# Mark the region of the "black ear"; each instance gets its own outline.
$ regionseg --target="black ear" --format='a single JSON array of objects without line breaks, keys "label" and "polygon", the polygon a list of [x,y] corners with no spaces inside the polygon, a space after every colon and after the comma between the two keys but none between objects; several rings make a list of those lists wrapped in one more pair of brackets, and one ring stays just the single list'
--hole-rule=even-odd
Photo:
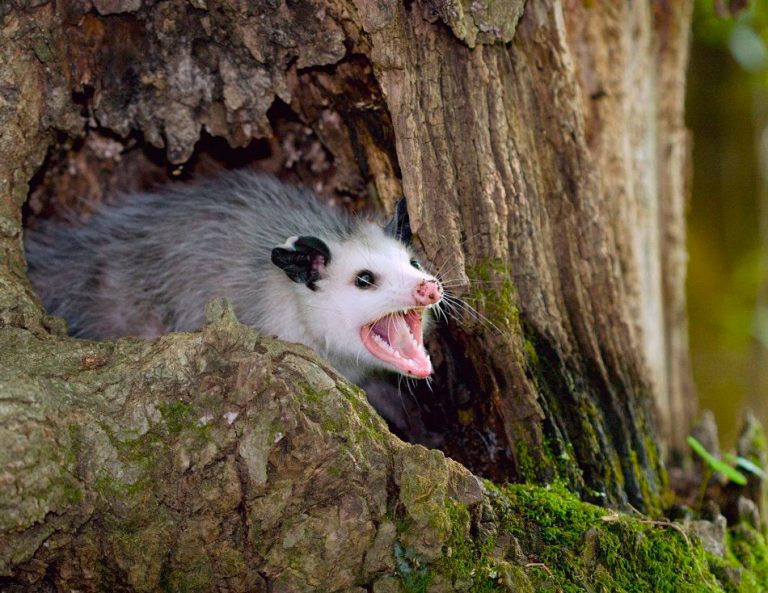
[{"label": "black ear", "polygon": [[283,270],[290,279],[297,283],[302,283],[312,290],[316,289],[315,283],[325,275],[325,268],[330,263],[331,257],[330,250],[324,242],[316,237],[306,236],[290,237],[285,244],[274,248],[271,253],[271,262]]},{"label": "black ear", "polygon": [[404,196],[397,203],[395,212],[393,217],[384,228],[386,233],[402,242],[406,245],[410,245],[412,237],[407,208],[406,200]]}]

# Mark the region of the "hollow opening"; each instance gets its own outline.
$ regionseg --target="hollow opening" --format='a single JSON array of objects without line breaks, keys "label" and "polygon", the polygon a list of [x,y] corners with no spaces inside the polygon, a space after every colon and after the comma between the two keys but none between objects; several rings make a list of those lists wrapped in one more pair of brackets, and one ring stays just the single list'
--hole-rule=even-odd
[{"label": "hollow opening", "polygon": [[[140,131],[124,137],[108,128],[92,125],[78,139],[60,133],[52,143],[44,163],[30,183],[29,197],[23,209],[25,228],[34,231],[45,227],[44,220],[59,219],[67,225],[87,225],[96,207],[130,200],[135,192],[149,192],[168,186],[190,185],[224,170],[246,169],[275,177],[288,184],[309,188],[326,200],[353,212],[381,209],[381,177],[386,176],[388,191],[401,191],[392,126],[381,96],[371,92],[378,89],[367,61],[354,58],[339,65],[298,73],[300,83],[290,106],[276,98],[267,115],[273,134],[239,147],[231,147],[226,140],[203,132],[190,159],[182,165],[171,164],[164,149],[152,146]],[[501,424],[488,398],[478,390],[478,379],[469,359],[461,354],[471,338],[458,322],[436,322],[424,342],[435,364],[432,382],[405,380],[392,373],[375,375],[365,386],[371,401],[383,414],[393,432],[407,441],[441,449],[479,475],[503,482],[515,474],[509,450],[504,449]],[[87,111],[92,93],[85,91],[72,98]]]}]

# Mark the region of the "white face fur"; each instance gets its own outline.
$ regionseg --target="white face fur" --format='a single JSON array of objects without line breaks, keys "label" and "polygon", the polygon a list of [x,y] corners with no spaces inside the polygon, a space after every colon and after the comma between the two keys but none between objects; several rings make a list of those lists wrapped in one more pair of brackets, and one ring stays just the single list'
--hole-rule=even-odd
[{"label": "white face fur", "polygon": [[388,235],[372,223],[363,236],[342,242],[327,242],[331,258],[311,288],[297,283],[296,287],[304,306],[306,328],[316,344],[322,344],[325,355],[339,366],[352,367],[352,374],[357,366],[361,375],[369,368],[384,368],[414,377],[425,378],[432,373],[431,363],[423,345],[423,319],[427,308],[436,305],[442,299],[442,286],[436,278],[424,271],[404,244]]}]

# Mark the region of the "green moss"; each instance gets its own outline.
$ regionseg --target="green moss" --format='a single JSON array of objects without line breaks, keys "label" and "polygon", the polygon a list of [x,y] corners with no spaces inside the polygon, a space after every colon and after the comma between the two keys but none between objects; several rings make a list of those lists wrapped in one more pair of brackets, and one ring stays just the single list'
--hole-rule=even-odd
[{"label": "green moss", "polygon": [[500,258],[491,258],[480,261],[467,269],[467,274],[477,282],[467,298],[475,308],[480,309],[492,323],[500,328],[511,328],[519,331],[519,310],[517,306],[516,293],[508,263]]},{"label": "green moss", "polygon": [[[606,417],[595,403],[600,400],[584,371],[575,370],[563,355],[558,346],[527,323],[523,323],[524,347],[528,354],[529,369],[542,400],[546,401],[549,416],[554,418],[567,417],[579,419],[577,428],[564,437],[552,428],[546,436],[549,447],[546,457],[556,470],[556,479],[567,482],[572,490],[591,494],[596,500],[621,505],[625,499],[629,480],[632,480],[632,493],[639,490],[641,500],[632,500],[632,504],[644,512],[657,517],[668,504],[667,477],[659,458],[658,448],[653,439],[654,429],[644,424],[645,418],[641,414],[637,419],[640,424],[637,431],[643,438],[628,455],[621,456],[615,448],[608,448],[608,456],[602,459],[579,459],[584,470],[590,472],[586,481],[592,484],[592,491],[588,490],[582,470],[575,461],[574,449],[581,452],[604,451],[606,440],[612,440]],[[639,394],[637,400],[646,400],[649,394]],[[558,459],[563,453],[572,460]]]},{"label": "green moss", "polygon": [[475,538],[470,536],[470,515],[466,506],[458,503],[451,503],[447,509],[452,521],[452,530],[450,538],[444,547],[439,568],[441,574],[448,578],[452,585],[472,593],[488,593],[505,591],[502,574],[512,575],[514,570],[507,570],[506,563],[492,556],[495,543],[494,533],[484,533]]},{"label": "green moss", "polygon": [[[405,593],[423,592],[433,586],[440,590],[453,590],[474,593],[487,593],[509,591],[509,583],[523,584],[527,582],[519,567],[514,566],[502,559],[493,556],[495,541],[494,533],[489,531],[479,534],[473,534],[470,512],[466,505],[447,499],[437,515],[446,520],[441,522],[440,529],[448,529],[439,558],[428,563],[418,554],[403,544],[401,540],[395,543],[394,552],[396,572]],[[415,528],[411,518],[394,518],[398,534],[408,534]],[[515,587],[514,591],[528,591],[523,587]]]},{"label": "green moss", "polygon": [[408,518],[405,525],[415,539],[422,539],[426,537],[432,542],[441,542],[446,540],[450,534],[452,523],[444,502],[443,493],[437,489],[442,487],[435,485],[435,480],[442,478],[439,474],[431,472],[432,468],[427,467],[423,476],[412,473],[404,474],[402,478],[401,491],[401,500],[407,508]]},{"label": "green moss", "polygon": [[386,432],[386,426],[381,418],[367,402],[367,397],[364,391],[356,386],[344,383],[337,383],[336,388],[346,399],[354,409],[357,416],[362,421],[363,425],[369,427],[379,433]]},{"label": "green moss", "polygon": [[[524,334],[523,346],[526,353],[528,368],[538,391],[541,397],[546,400],[550,415],[555,418],[567,413],[559,408],[561,401],[574,400],[585,405],[578,415],[582,419],[583,425],[578,437],[580,445],[567,441],[560,433],[553,431],[545,435],[545,446],[543,455],[549,462],[548,466],[555,474],[548,479],[567,482],[571,489],[582,491],[585,487],[583,475],[574,451],[574,444],[585,450],[600,450],[600,443],[594,428],[600,425],[601,420],[590,400],[581,394],[576,379],[561,359],[560,353],[555,350],[529,326],[525,325],[520,329]],[[611,463],[601,465],[607,472],[611,472]],[[541,482],[541,474],[535,481],[524,475],[525,480]],[[544,464],[540,461],[534,469],[538,468],[539,474]]]},{"label": "green moss", "polygon": [[556,472],[556,477],[555,482],[571,483],[580,485],[583,484],[583,474],[581,468],[575,463],[576,455],[570,442],[553,441],[551,438],[545,437],[543,448],[546,456],[553,462]]},{"label": "green moss", "polygon": [[303,382],[299,382],[298,386],[303,394],[303,400],[308,403],[317,404],[322,404],[323,399],[327,392],[327,391],[322,393],[315,390],[309,385]]},{"label": "green moss", "polygon": [[123,501],[127,499],[135,498],[138,494],[143,496],[143,494],[152,490],[152,482],[147,476],[134,482],[126,482],[105,475],[97,478],[94,482],[94,488],[105,500],[114,501]]},{"label": "green moss", "polygon": [[34,40],[32,48],[37,58],[44,63],[52,63],[55,59],[55,55],[52,49],[50,35],[47,31],[40,31],[34,38]]},{"label": "green moss", "polygon": [[217,571],[222,574],[227,575],[233,575],[242,574],[248,570],[248,563],[242,552],[232,547],[224,547],[218,554],[216,560]]},{"label": "green moss", "polygon": [[[450,534],[443,547],[441,556],[428,564],[398,543],[395,548],[396,570],[404,592],[426,591],[430,586],[444,585],[447,590],[491,593],[498,591],[532,592],[541,591],[620,593],[755,593],[768,590],[768,554],[763,536],[749,526],[741,525],[731,530],[728,558],[720,558],[704,551],[696,537],[679,525],[623,515],[583,502],[559,484],[548,487],[529,485],[509,485],[501,489],[487,482],[488,509],[483,511],[484,521],[475,520],[466,506],[450,500],[445,501],[445,512],[450,520]],[[409,529],[408,521],[396,522],[399,532]]]},{"label": "green moss", "polygon": [[170,434],[179,434],[184,428],[190,424],[189,417],[193,407],[187,402],[180,401],[168,404],[161,403],[157,406]]},{"label": "green moss", "polygon": [[71,423],[67,425],[68,445],[67,450],[68,452],[67,457],[67,461],[74,464],[77,460],[83,448],[83,433],[82,428],[79,424]]},{"label": "green moss", "polygon": [[319,422],[323,429],[327,432],[335,434],[340,434],[347,431],[349,423],[341,414],[335,414],[325,406],[325,402],[333,400],[329,396],[329,390],[327,389],[320,391],[313,389],[309,384],[303,383],[299,383],[299,387],[303,394],[302,402],[303,406],[315,420]]},{"label": "green moss", "polygon": [[660,458],[660,451],[658,445],[654,440],[652,435],[655,434],[655,430],[643,430],[643,444],[646,455],[648,458],[647,466],[650,468],[661,468],[656,473],[656,478],[661,481],[657,489],[662,493],[659,499],[661,508],[669,508],[674,501],[674,494],[668,487],[668,475],[664,469],[663,464]]},{"label": "green moss", "polygon": [[[380,441],[392,438],[383,420],[373,409],[367,401],[364,392],[358,388],[339,381],[334,387],[344,396],[344,401],[353,408],[355,414],[349,414],[349,409],[332,409],[328,407],[329,402],[336,401],[327,390],[317,391],[308,384],[300,382],[299,386],[303,393],[302,404],[309,413],[322,427],[328,433],[343,435],[345,440],[349,440],[351,445],[360,444],[372,441]],[[351,418],[359,420],[353,424]]]},{"label": "green moss", "polygon": [[83,500],[83,491],[77,478],[75,468],[79,455],[83,448],[83,439],[82,428],[78,425],[74,423],[70,423],[67,427],[67,441],[64,447],[64,460],[70,469],[53,482],[52,487],[59,490],[60,494],[67,503],[76,504]]},{"label": "green moss", "polygon": [[526,353],[528,360],[529,366],[533,368],[538,367],[539,363],[539,358],[534,344],[529,338],[525,338],[523,342],[523,347]]},{"label": "green moss", "polygon": [[[633,448],[629,452],[629,458],[632,468],[632,472],[638,482],[640,489],[644,501],[651,501],[658,500],[654,493],[654,490],[649,482],[645,467],[639,463],[637,453]],[[646,512],[653,515],[658,515],[661,509],[657,507],[644,509]],[[653,449],[655,452],[655,447]]]},{"label": "green moss", "polygon": [[518,477],[521,481],[528,482],[538,482],[538,470],[539,466],[531,456],[527,444],[522,440],[518,440],[515,444],[515,461],[517,465]]},{"label": "green moss", "polygon": [[[533,562],[546,566],[547,570],[535,578],[546,578],[555,589],[567,593],[584,591],[677,593],[733,590],[743,592],[767,590],[768,580],[765,542],[757,532],[748,528],[739,528],[739,534],[746,542],[742,552],[735,536],[731,546],[734,556],[732,560],[714,559],[703,550],[693,536],[684,535],[679,525],[672,525],[616,514],[603,508],[584,503],[561,486],[556,485],[550,488],[528,485],[511,485],[501,489],[490,486],[492,504],[500,522],[499,531],[515,536]],[[749,578],[743,577],[737,585],[732,580],[717,581],[716,574],[725,580],[729,568],[742,567],[749,571]]]},{"label": "green moss", "polygon": [[[104,473],[97,478],[94,483],[96,491],[106,499],[125,500],[141,495],[152,490],[153,475],[156,470],[158,461],[167,451],[167,445],[156,427],[144,435],[119,438],[106,426],[101,427],[118,456],[116,467],[122,469],[116,473],[115,468],[109,469],[105,468]],[[114,475],[123,475],[132,477],[118,478]]]},{"label": "green moss", "polygon": [[201,556],[197,562],[185,562],[183,570],[172,570],[164,578],[162,590],[175,593],[195,593],[215,590],[215,580],[212,573],[208,558]]},{"label": "green moss", "polygon": [[67,483],[62,485],[62,488],[66,501],[72,504],[76,504],[82,501],[83,497],[83,491],[79,488],[71,484]]},{"label": "green moss", "polygon": [[[484,259],[468,269],[468,273],[479,282],[472,295],[478,308],[499,328],[520,336],[521,363],[526,365],[543,400],[547,402],[549,415],[556,418],[565,414],[583,419],[583,431],[565,437],[554,428],[549,428],[550,450],[542,452],[538,449],[533,455],[524,444],[516,443],[514,454],[518,479],[527,482],[540,482],[554,479],[567,482],[573,490],[585,491],[586,486],[583,475],[573,451],[599,451],[604,449],[605,438],[596,431],[605,430],[605,418],[595,405],[596,398],[582,376],[585,371],[572,368],[557,346],[526,324],[521,323],[515,290],[508,265],[503,259]],[[655,445],[649,441],[641,445],[648,450],[637,449],[626,458],[621,458],[614,450],[606,460],[581,460],[590,471],[589,482],[596,486],[595,497],[607,502],[620,503],[625,499],[625,476],[632,479],[632,492],[639,490],[642,502],[633,499],[633,504],[654,515],[661,512],[665,478]],[[568,410],[559,415],[558,406],[561,401],[567,402]]]},{"label": "green moss", "polygon": [[768,550],[764,536],[749,525],[743,523],[731,529],[729,533],[729,558],[748,570],[741,575],[744,586],[740,591],[768,591]]},{"label": "green moss", "polygon": [[394,549],[395,567],[396,573],[400,579],[404,593],[425,593],[429,584],[431,575],[427,565],[420,557],[402,546],[399,542],[396,542]]}]

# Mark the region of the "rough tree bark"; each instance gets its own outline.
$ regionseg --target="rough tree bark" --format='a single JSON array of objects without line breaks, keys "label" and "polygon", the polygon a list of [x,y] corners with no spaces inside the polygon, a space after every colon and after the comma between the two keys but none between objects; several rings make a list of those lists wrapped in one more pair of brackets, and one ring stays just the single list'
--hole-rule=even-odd
[{"label": "rough tree bark", "polygon": [[[440,432],[445,452],[483,477],[501,481],[563,484],[593,503],[657,513],[663,505],[665,482],[652,415],[656,403],[665,441],[674,447],[688,422],[691,404],[685,336],[683,217],[687,142],[681,114],[691,1],[597,2],[510,0],[504,3],[342,0],[243,2],[236,0],[37,0],[0,4],[0,525],[0,584],[9,589],[319,591],[469,590],[484,584],[504,590],[556,587],[621,573],[610,540],[654,527],[609,516],[564,496],[560,507],[545,501],[546,489],[497,490],[442,454],[397,441],[351,387],[305,350],[261,338],[235,322],[220,303],[212,307],[203,333],[170,335],[149,343],[130,339],[98,343],[70,340],[60,322],[46,315],[25,278],[21,243],[23,203],[31,220],[49,210],[87,210],[83,194],[93,200],[174,174],[200,173],[218,152],[229,154],[226,166],[243,164],[299,179],[329,196],[389,209],[405,194],[418,244],[432,264],[442,267],[486,320],[440,325],[430,346],[438,365],[433,394],[419,393],[429,430]],[[674,569],[665,578],[712,588],[716,564],[688,540],[661,563]],[[638,543],[631,568],[655,579],[659,568]],[[578,528],[557,541],[559,555],[548,556],[552,526],[577,518]]]}]

